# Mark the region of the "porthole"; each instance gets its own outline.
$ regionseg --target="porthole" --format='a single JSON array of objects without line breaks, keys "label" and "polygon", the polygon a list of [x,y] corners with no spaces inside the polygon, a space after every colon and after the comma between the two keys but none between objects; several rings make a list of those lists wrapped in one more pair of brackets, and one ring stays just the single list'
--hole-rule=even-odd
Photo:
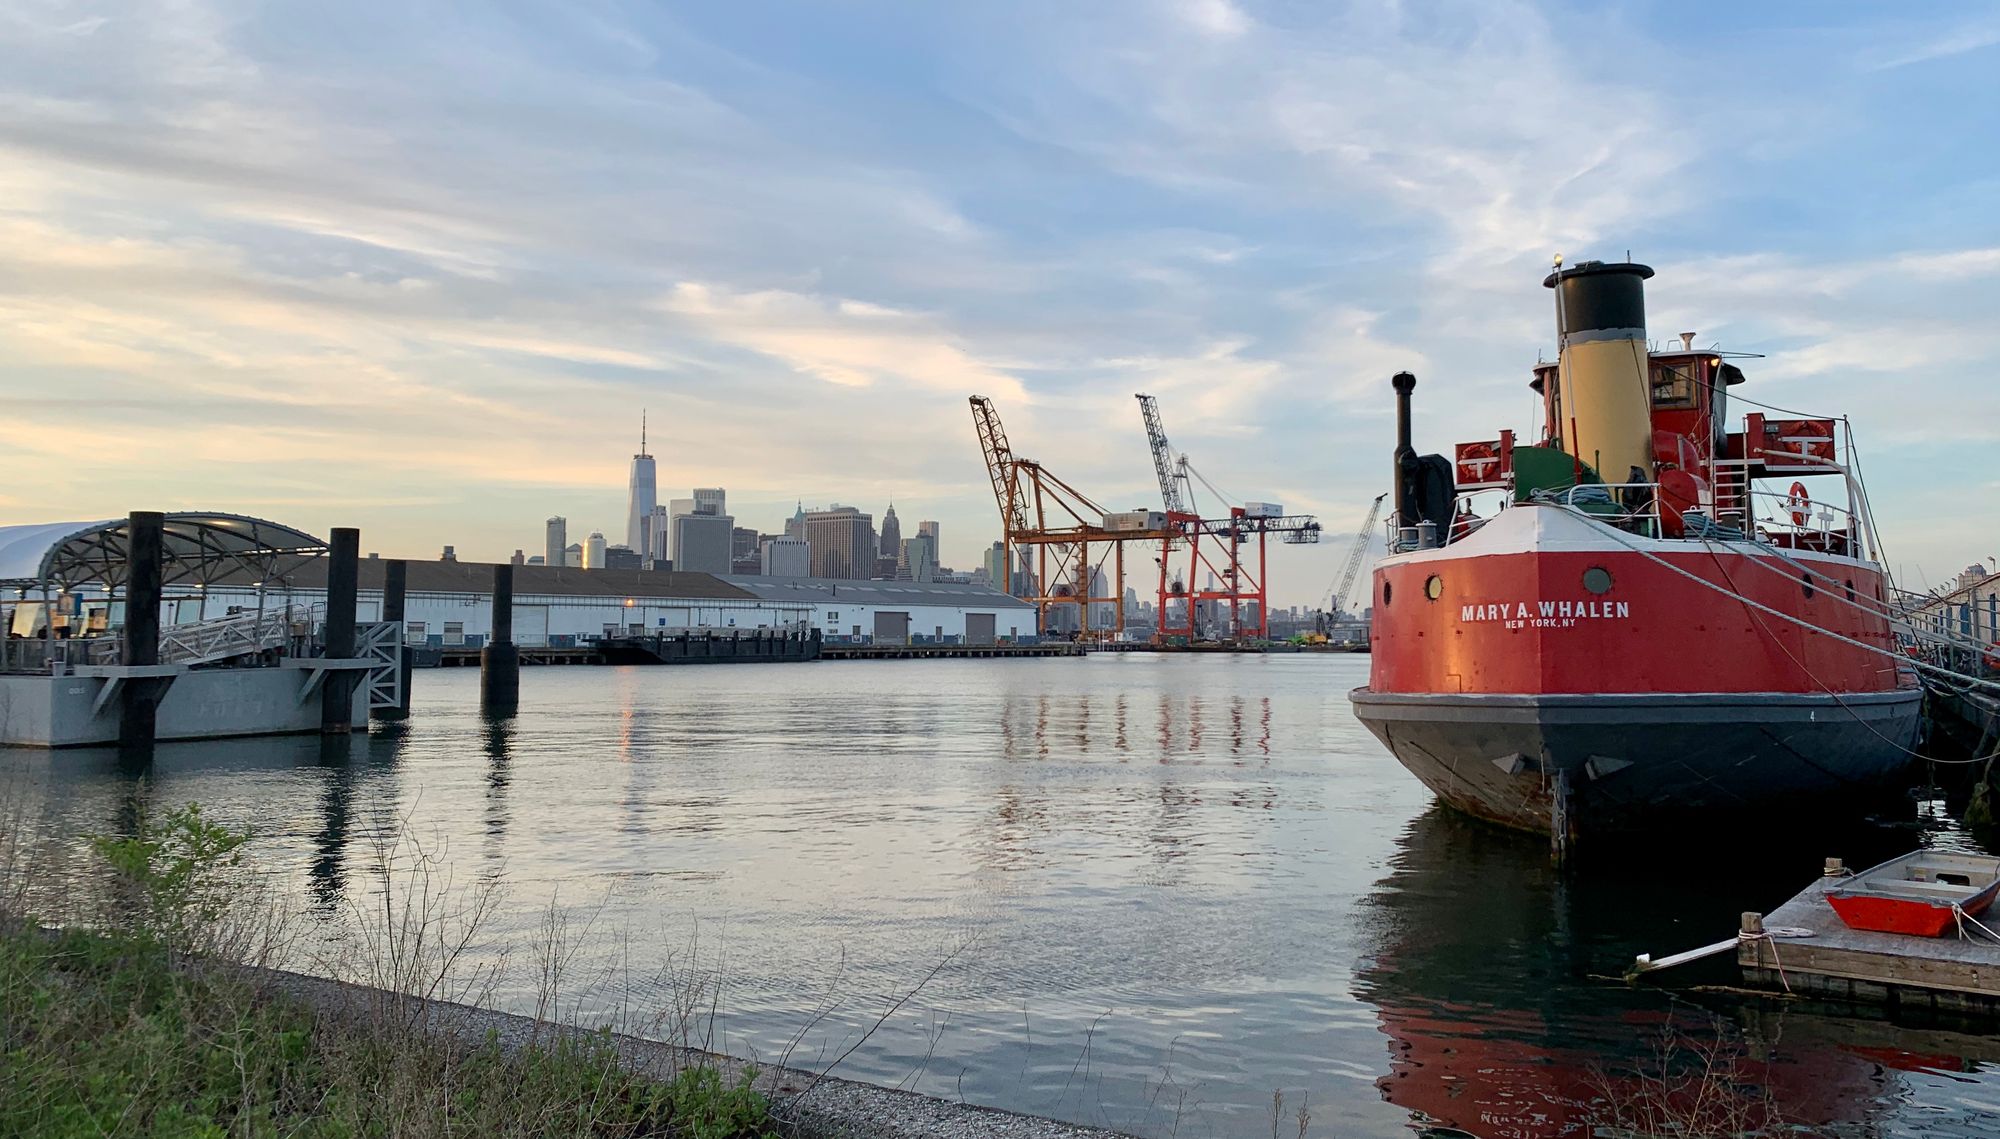
[{"label": "porthole", "polygon": [[1803,596],[1808,599],[1812,598],[1815,592],[1811,573],[1808,571],[1801,571],[1800,577],[1803,591]]},{"label": "porthole", "polygon": [[1386,580],[1383,582],[1382,599],[1382,604],[1386,607],[1391,603],[1392,597],[1392,583]]},{"label": "porthole", "polygon": [[1435,601],[1442,597],[1443,586],[1441,577],[1432,574],[1425,583],[1425,595],[1430,600]]},{"label": "porthole", "polygon": [[1602,596],[1611,591],[1613,584],[1613,578],[1610,572],[1603,567],[1591,566],[1582,575],[1582,586],[1591,595]]}]

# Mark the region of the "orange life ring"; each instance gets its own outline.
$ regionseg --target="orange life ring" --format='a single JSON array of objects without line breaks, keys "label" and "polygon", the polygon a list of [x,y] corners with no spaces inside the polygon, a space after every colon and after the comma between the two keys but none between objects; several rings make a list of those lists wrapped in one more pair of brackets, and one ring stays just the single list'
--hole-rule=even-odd
[{"label": "orange life ring", "polygon": [[1802,481],[1795,481],[1790,488],[1786,504],[1792,523],[1795,527],[1803,528],[1809,523],[1811,502],[1806,488]]}]

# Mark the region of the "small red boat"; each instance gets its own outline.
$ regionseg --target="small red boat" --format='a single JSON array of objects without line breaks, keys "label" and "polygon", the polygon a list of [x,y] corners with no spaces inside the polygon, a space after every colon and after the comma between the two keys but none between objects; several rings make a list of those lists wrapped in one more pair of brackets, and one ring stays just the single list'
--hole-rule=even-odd
[{"label": "small red boat", "polygon": [[2000,892],[2000,858],[1938,851],[1920,851],[1891,860],[1852,877],[1827,891],[1828,901],[1845,924],[1853,929],[1938,938],[1959,928],[1959,915],[1976,918],[1987,910]]}]

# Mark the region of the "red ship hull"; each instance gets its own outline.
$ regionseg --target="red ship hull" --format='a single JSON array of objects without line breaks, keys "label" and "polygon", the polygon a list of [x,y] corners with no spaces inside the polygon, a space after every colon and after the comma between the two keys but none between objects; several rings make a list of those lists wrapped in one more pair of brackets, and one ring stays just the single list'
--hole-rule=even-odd
[{"label": "red ship hull", "polygon": [[1878,568],[1856,559],[1734,542],[1661,541],[1633,536],[1556,506],[1523,505],[1502,511],[1485,526],[1446,547],[1393,555],[1375,571],[1371,682],[1351,695],[1358,716],[1397,757],[1450,806],[1522,830],[1583,832],[1668,825],[1725,811],[1794,806],[1807,797],[1867,793],[1894,779],[1907,765],[1918,733],[1920,689],[1897,661],[1892,632],[1879,611],[1883,586]]}]

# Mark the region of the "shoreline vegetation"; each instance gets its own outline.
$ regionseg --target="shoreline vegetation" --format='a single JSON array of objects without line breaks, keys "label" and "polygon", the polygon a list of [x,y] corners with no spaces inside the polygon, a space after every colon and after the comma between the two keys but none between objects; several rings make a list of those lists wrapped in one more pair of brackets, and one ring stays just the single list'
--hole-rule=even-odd
[{"label": "shoreline vegetation", "polygon": [[1116,1133],[949,1102],[776,1065],[765,1068],[703,1049],[702,1019],[713,1014],[713,992],[698,980],[669,987],[669,1004],[632,1034],[587,1025],[565,1007],[564,982],[582,938],[552,905],[535,948],[536,1016],[519,1016],[479,1007],[495,985],[494,969],[469,964],[493,899],[489,890],[456,890],[441,862],[419,848],[382,854],[400,873],[383,876],[373,909],[355,914],[349,948],[330,979],[276,967],[293,959],[301,930],[245,867],[241,849],[251,836],[212,824],[192,803],[157,820],[136,819],[128,835],[87,839],[88,857],[0,822],[0,1135],[57,1139],[144,1136],[164,1139],[538,1136],[844,1139],[849,1136],[1113,1137]]},{"label": "shoreline vegetation", "polygon": [[[790,1050],[766,1067],[710,1049],[720,980],[699,970],[666,968],[658,976],[663,1007],[641,1015],[622,1007],[610,1021],[587,1018],[570,982],[590,930],[551,903],[532,942],[535,1014],[524,1016],[491,1010],[499,974],[482,931],[495,907],[493,885],[456,886],[446,862],[405,836],[379,849],[375,888],[348,914],[336,949],[305,950],[312,926],[284,908],[281,891],[244,864],[248,835],[211,823],[194,803],[156,819],[134,818],[123,835],[66,840],[31,835],[18,818],[0,818],[0,1135],[30,1139],[162,1139],[446,1137],[683,1137],[687,1139],[972,1139],[1119,1139],[1124,1133],[965,1104],[830,1076],[872,1029],[818,1072],[790,1068]],[[1669,1031],[1654,1072],[1601,1073],[1589,1115],[1598,1135],[1697,1138],[1769,1133],[1784,1114],[1745,1077],[1743,1048],[1716,1021],[1713,1041]],[[1309,1099],[1274,1092],[1268,1122],[1273,1139],[1341,1134],[1339,1125],[1315,1127]],[[890,1004],[885,1021],[923,988],[922,982]],[[1182,1134],[1180,1107],[1161,1133]]]},{"label": "shoreline vegetation", "polygon": [[691,1139],[765,1139],[779,1126],[749,1070],[727,1082],[713,1064],[691,1063],[645,1073],[625,1064],[606,1033],[541,1029],[525,1040],[462,1031],[439,1016],[437,1000],[470,945],[483,906],[459,908],[427,884],[387,894],[380,921],[362,939],[361,972],[390,986],[349,990],[354,1000],[318,1002],[267,965],[281,958],[296,932],[250,883],[240,850],[251,836],[211,823],[191,804],[156,821],[140,819],[128,835],[88,839],[95,861],[85,889],[63,875],[37,880],[31,858],[11,858],[0,932],[0,1042],[5,1058],[0,1134],[24,1136],[157,1136],[167,1139],[293,1135],[311,1139],[377,1136],[687,1136]]}]

